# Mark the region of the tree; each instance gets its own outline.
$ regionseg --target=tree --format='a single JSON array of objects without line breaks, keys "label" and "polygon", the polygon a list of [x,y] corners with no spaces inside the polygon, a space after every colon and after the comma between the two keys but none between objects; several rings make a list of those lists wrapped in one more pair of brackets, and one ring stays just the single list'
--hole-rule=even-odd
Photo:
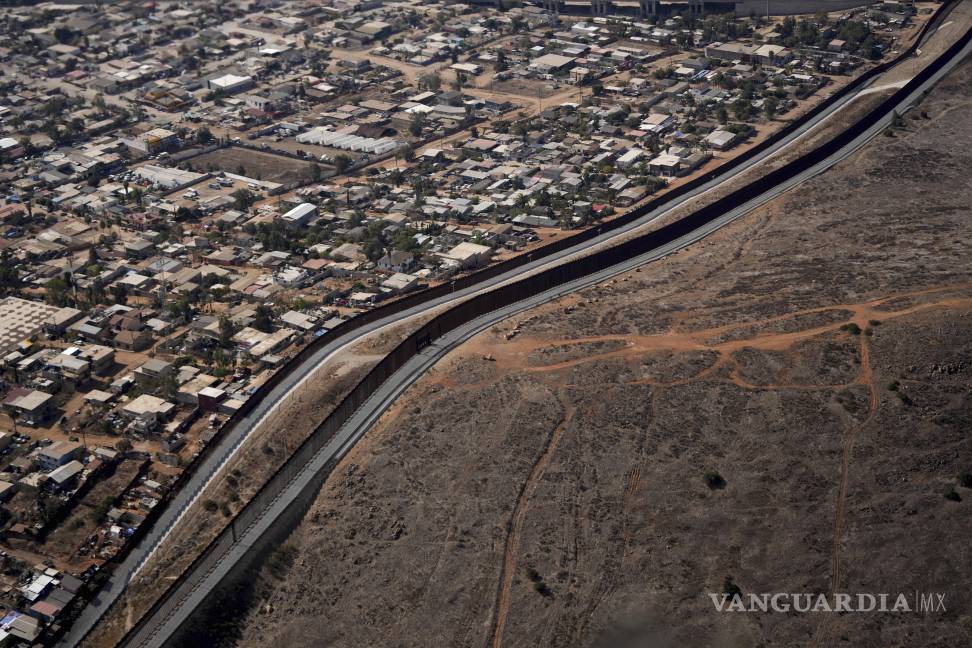
[{"label": "tree", "polygon": [[320,181],[323,174],[321,166],[317,162],[313,162],[310,166],[309,170],[310,176],[315,182]]},{"label": "tree", "polygon": [[752,113],[752,103],[746,100],[741,98],[734,102],[733,107],[735,117],[740,120],[746,120],[750,118]]},{"label": "tree", "polygon": [[422,134],[425,118],[424,114],[415,111],[410,118],[409,129],[410,134],[416,137],[420,137]]},{"label": "tree", "polygon": [[397,250],[409,252],[417,250],[419,246],[413,234],[406,230],[403,229],[396,233],[394,244]]},{"label": "tree", "polygon": [[168,309],[170,314],[175,318],[181,318],[182,320],[187,322],[191,320],[193,311],[191,306],[186,299],[180,297],[180,299],[169,304]]},{"label": "tree", "polygon": [[115,449],[119,452],[123,454],[129,452],[133,447],[132,443],[127,439],[120,439],[115,445]]},{"label": "tree", "polygon": [[15,290],[19,287],[19,275],[14,263],[12,256],[8,250],[3,250],[0,254],[0,295],[6,295]]},{"label": "tree", "polygon": [[196,131],[195,138],[197,143],[201,145],[206,145],[214,141],[214,137],[212,133],[208,127],[202,127]]},{"label": "tree", "polygon": [[45,296],[47,301],[53,305],[58,306],[64,306],[67,302],[67,291],[69,286],[63,278],[57,277],[45,283]]},{"label": "tree", "polygon": [[229,348],[232,344],[232,338],[236,331],[234,323],[228,317],[222,316],[219,320],[219,331],[220,345]]},{"label": "tree", "polygon": [[272,332],[273,328],[273,320],[274,314],[272,309],[267,304],[260,304],[256,309],[255,316],[252,322],[253,328],[266,333]]},{"label": "tree", "polygon": [[380,238],[373,238],[364,242],[363,247],[363,251],[370,261],[377,261],[384,255],[384,250]]},{"label": "tree", "polygon": [[236,209],[242,212],[246,212],[257,201],[257,195],[245,188],[242,188],[235,191],[230,194],[234,200]]},{"label": "tree", "polygon": [[177,395],[179,385],[175,373],[170,371],[164,374],[161,379],[159,387],[159,393],[168,400],[174,400]]},{"label": "tree", "polygon": [[764,113],[768,119],[773,119],[777,113],[779,102],[775,97],[769,97],[764,100]]},{"label": "tree", "polygon": [[421,75],[419,78],[419,85],[429,90],[435,92],[441,88],[441,79],[437,73],[431,73],[429,74]]},{"label": "tree", "polygon": [[334,159],[334,164],[336,169],[339,174],[346,172],[351,166],[353,162],[352,158],[346,154],[341,154],[337,155]]},{"label": "tree", "polygon": [[59,26],[54,29],[53,33],[58,42],[62,44],[70,43],[75,38],[76,34],[70,28],[63,26]]},{"label": "tree", "polygon": [[123,284],[115,283],[111,289],[112,297],[117,304],[123,304],[127,303],[128,293],[127,287]]}]

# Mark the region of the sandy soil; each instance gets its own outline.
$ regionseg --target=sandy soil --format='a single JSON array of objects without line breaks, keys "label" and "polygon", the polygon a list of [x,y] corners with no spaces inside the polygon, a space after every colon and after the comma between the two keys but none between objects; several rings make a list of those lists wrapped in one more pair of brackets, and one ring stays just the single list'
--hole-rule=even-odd
[{"label": "sandy soil", "polygon": [[[427,646],[951,646],[972,644],[968,612],[972,561],[965,547],[972,525],[967,509],[972,493],[955,478],[972,467],[972,254],[968,170],[972,165],[972,63],[967,63],[937,88],[921,106],[930,118],[912,120],[893,137],[881,137],[853,157],[684,252],[516,318],[479,335],[443,361],[409,391],[338,468],[290,542],[292,560],[254,585],[252,605],[216,636],[202,632],[186,645]],[[706,594],[723,591],[727,575],[745,592],[946,592],[947,612],[921,614],[717,614]],[[725,483],[712,489],[703,476],[716,470]],[[962,502],[942,496],[953,487]]]}]

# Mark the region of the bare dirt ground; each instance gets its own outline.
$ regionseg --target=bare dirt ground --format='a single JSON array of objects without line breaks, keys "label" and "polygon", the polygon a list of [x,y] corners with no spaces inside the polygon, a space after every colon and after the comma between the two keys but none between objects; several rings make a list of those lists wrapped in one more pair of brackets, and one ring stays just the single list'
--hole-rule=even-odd
[{"label": "bare dirt ground", "polygon": [[204,170],[223,171],[271,182],[287,183],[310,175],[311,162],[298,160],[288,157],[241,148],[230,147],[220,149],[192,158],[190,162],[194,169]]},{"label": "bare dirt ground", "polygon": [[[957,474],[972,470],[972,182],[972,63],[965,63],[921,104],[929,118],[912,120],[893,137],[882,137],[851,158],[680,254],[522,315],[472,339],[417,382],[336,470],[288,546],[287,559],[264,571],[247,613],[219,636],[200,637],[198,645],[405,646],[955,646],[972,644],[969,489],[957,484]],[[718,614],[705,594],[723,591],[727,576],[747,592],[945,592],[946,612],[894,614]]]}]

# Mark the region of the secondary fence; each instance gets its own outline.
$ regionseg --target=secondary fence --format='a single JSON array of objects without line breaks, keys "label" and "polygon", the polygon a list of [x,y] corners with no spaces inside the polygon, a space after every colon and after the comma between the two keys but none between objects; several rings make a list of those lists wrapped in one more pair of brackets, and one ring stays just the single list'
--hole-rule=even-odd
[{"label": "secondary fence", "polygon": [[[551,287],[597,272],[676,240],[831,156],[877,123],[882,116],[936,72],[972,39],[971,30],[908,84],[844,132],[805,155],[676,222],[607,249],[554,267],[466,300],[427,322],[383,358],[351,391],[235,517],[203,553],[198,556],[124,637],[120,644],[129,645],[145,631],[147,623],[161,614],[163,618],[178,608],[180,591],[188,591],[234,546],[240,533],[256,521],[268,504],[278,497],[303,467],[366,400],[429,341],[482,315],[543,292]],[[184,485],[197,465],[210,455],[233,426],[238,425],[279,383],[298,369],[326,344],[371,323],[489,279],[590,240],[603,233],[618,229],[746,162],[771,147],[853,91],[912,54],[925,33],[936,27],[945,11],[955,0],[945,1],[910,48],[893,61],[876,66],[761,143],[718,168],[608,222],[539,248],[529,257],[521,255],[444,284],[415,293],[351,318],[311,343],[262,385],[223,426],[217,436],[179,477],[170,493]],[[171,499],[156,506],[128,545],[134,548]],[[118,603],[115,597],[107,613]],[[124,557],[116,556],[113,562],[117,564]]]}]

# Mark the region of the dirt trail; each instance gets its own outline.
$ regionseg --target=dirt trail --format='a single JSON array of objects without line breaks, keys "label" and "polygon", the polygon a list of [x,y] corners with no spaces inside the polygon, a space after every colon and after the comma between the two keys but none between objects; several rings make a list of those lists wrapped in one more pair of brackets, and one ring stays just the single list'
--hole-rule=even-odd
[{"label": "dirt trail", "polygon": [[502,645],[503,631],[510,605],[510,590],[515,573],[518,546],[526,514],[531,499],[563,435],[564,431],[573,418],[574,409],[567,405],[563,420],[552,432],[546,445],[534,464],[515,504],[504,548],[504,557],[492,627],[492,636],[490,644],[493,648],[498,648]]},{"label": "dirt trail", "polygon": [[[848,485],[852,458],[858,435],[876,416],[879,406],[878,394],[874,380],[869,344],[866,338],[861,339],[861,370],[857,383],[865,386],[868,392],[869,404],[868,415],[864,421],[851,427],[847,434],[842,447],[840,474],[837,492],[831,563],[831,594],[839,593],[841,584],[841,546],[845,520]],[[830,638],[835,627],[835,620],[828,615],[822,621],[814,637],[814,646],[826,645]]]},{"label": "dirt trail", "polygon": [[[788,349],[796,343],[828,333],[838,331],[848,324],[855,324],[863,330],[873,321],[886,321],[929,310],[972,305],[972,297],[951,297],[919,303],[896,310],[881,310],[880,306],[894,300],[950,292],[957,292],[972,288],[972,284],[957,284],[931,288],[924,290],[895,293],[861,303],[839,304],[795,311],[784,315],[701,329],[691,332],[673,332],[651,335],[606,335],[554,340],[527,336],[518,336],[504,344],[496,345],[490,340],[481,349],[495,360],[500,368],[516,368],[530,374],[543,374],[561,371],[594,360],[640,357],[646,353],[663,351],[672,352],[715,351],[725,360],[733,353],[746,348],[768,351],[780,351]],[[791,332],[756,334],[750,337],[720,342],[711,342],[716,336],[794,319],[804,315],[848,311],[852,314],[844,320]],[[550,347],[579,345],[606,341],[622,341],[627,343],[624,347],[600,353],[588,353],[584,357],[541,366],[523,366],[523,358],[529,354]],[[475,340],[469,345],[479,346]]]}]

